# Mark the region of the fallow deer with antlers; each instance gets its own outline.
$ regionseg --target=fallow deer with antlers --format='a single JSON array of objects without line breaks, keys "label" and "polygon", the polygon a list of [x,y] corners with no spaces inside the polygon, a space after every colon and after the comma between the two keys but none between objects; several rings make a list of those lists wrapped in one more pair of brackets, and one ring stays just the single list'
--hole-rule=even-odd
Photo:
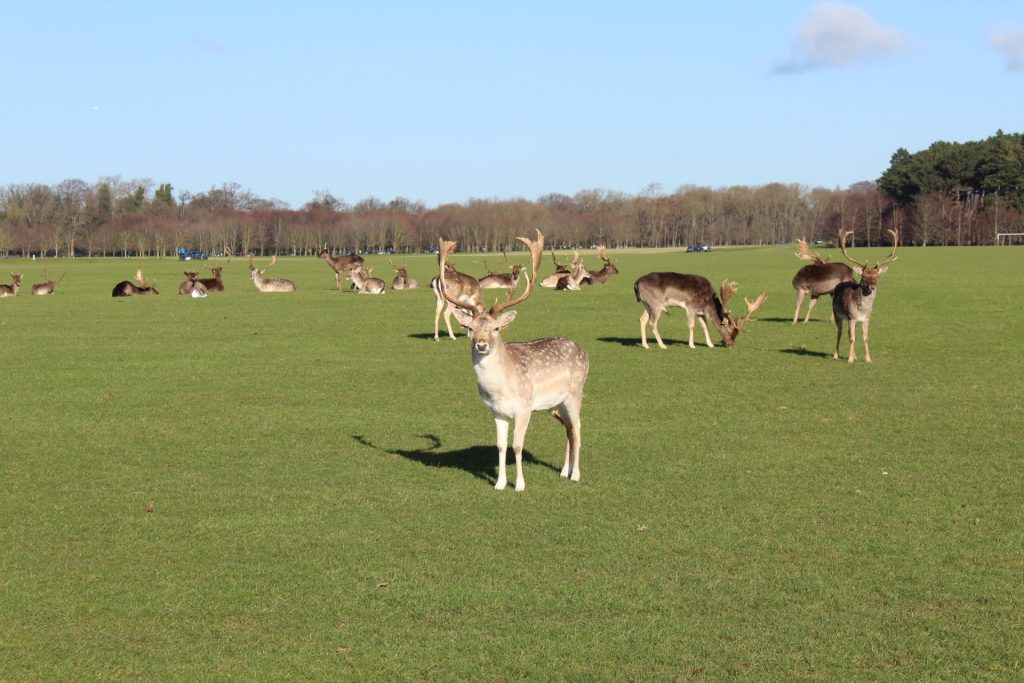
[{"label": "fallow deer with antlers", "polygon": [[856,266],[853,270],[861,277],[860,282],[846,282],[838,284],[833,293],[833,311],[837,328],[836,345],[833,358],[840,359],[839,348],[842,336],[842,320],[849,320],[849,336],[850,346],[848,362],[853,363],[856,359],[855,346],[855,331],[857,322],[861,323],[862,330],[861,334],[865,353],[865,362],[872,363],[869,348],[869,326],[879,279],[887,270],[886,264],[895,261],[899,238],[897,230],[887,230],[892,239],[892,250],[889,256],[870,267],[864,262],[856,261],[849,256],[846,250],[846,240],[854,233],[840,228],[840,245],[843,256]]},{"label": "fallow deer with antlers", "polygon": [[276,254],[272,256],[271,262],[266,268],[258,269],[250,257],[250,264],[251,278],[257,289],[261,292],[293,292],[297,290],[295,283],[289,280],[281,278],[264,278],[265,271],[276,264],[277,258]]},{"label": "fallow deer with antlers", "polygon": [[371,277],[371,273],[372,269],[367,270],[361,266],[349,269],[346,279],[352,281],[358,293],[363,294],[373,294],[377,295],[386,293],[386,285],[384,281],[378,278]]},{"label": "fallow deer with antlers", "polygon": [[115,285],[112,291],[112,297],[123,297],[153,295],[159,295],[155,283],[151,283],[145,279],[143,272],[140,267],[135,274],[136,283],[126,280]]},{"label": "fallow deer with antlers", "polygon": [[797,302],[792,324],[797,324],[801,306],[805,296],[811,296],[803,323],[807,323],[818,298],[823,295],[832,293],[837,285],[843,282],[849,282],[853,280],[853,270],[844,263],[832,263],[827,259],[823,259],[816,253],[811,250],[805,240],[799,238],[797,242],[799,250],[796,255],[799,259],[813,261],[810,265],[804,266],[797,272],[792,281],[792,285],[797,293]]},{"label": "fallow deer with antlers", "polygon": [[319,257],[323,259],[335,272],[336,286],[336,290],[341,288],[340,283],[344,273],[355,267],[361,267],[364,263],[363,257],[358,255],[343,255],[333,256],[328,249],[327,242],[319,253]]},{"label": "fallow deer with antlers", "polygon": [[604,284],[610,276],[620,272],[607,256],[606,245],[599,245],[598,250],[598,257],[605,263],[601,270],[595,272],[591,271],[581,282],[581,284]]},{"label": "fallow deer with antlers", "polygon": [[204,286],[207,292],[219,291],[224,291],[224,286],[222,276],[223,266],[215,266],[210,269],[214,276],[211,278],[201,278],[197,281]]},{"label": "fallow deer with antlers", "polygon": [[[456,339],[451,326],[451,318],[457,307],[467,310],[483,310],[485,306],[480,286],[478,280],[474,277],[456,270],[452,264],[445,261],[443,265],[445,276],[445,295],[441,291],[441,278],[437,276],[433,277],[430,284],[436,298],[434,332],[434,341],[439,340],[439,321],[443,310],[446,327],[450,338]],[[459,302],[453,304],[452,300]]]},{"label": "fallow deer with antlers", "polygon": [[[522,469],[522,452],[526,433],[533,410],[548,410],[566,430],[565,462],[560,475],[574,481],[580,481],[579,461],[581,442],[580,412],[589,365],[589,355],[574,341],[560,336],[525,342],[504,342],[499,333],[516,318],[516,310],[507,310],[527,299],[533,293],[544,240],[538,229],[536,239],[518,238],[530,250],[533,278],[526,274],[527,285],[523,293],[513,298],[513,290],[509,291],[504,301],[496,303],[488,311],[482,306],[465,312],[463,302],[449,298],[459,322],[470,330],[472,359],[480,396],[494,416],[499,462],[495,489],[502,490],[507,486],[506,459],[509,422],[514,421],[513,448],[516,464],[515,491],[526,489]],[[456,243],[440,239],[440,290],[446,297],[446,259],[455,249]]]},{"label": "fallow deer with antlers", "polygon": [[415,279],[409,276],[406,267],[402,267],[396,266],[389,258],[389,263],[396,273],[396,277],[392,280],[392,290],[402,290],[417,289],[420,283]]},{"label": "fallow deer with antlers", "polygon": [[638,302],[645,307],[640,320],[642,348],[648,348],[646,325],[650,324],[659,348],[667,348],[659,334],[658,322],[662,313],[671,306],[677,306],[686,310],[689,335],[688,346],[694,349],[694,326],[696,319],[701,322],[707,347],[713,347],[706,321],[710,320],[720,332],[727,347],[732,347],[736,338],[750,320],[752,315],[767,299],[769,292],[764,290],[753,302],[745,298],[748,312],[742,319],[734,319],[726,307],[730,298],[737,290],[736,283],[727,281],[723,282],[717,295],[708,279],[703,276],[670,272],[654,272],[641,277],[634,283],[634,291]]},{"label": "fallow deer with antlers", "polygon": [[31,290],[32,294],[38,296],[52,295],[54,292],[57,285],[61,283],[65,274],[62,274],[60,278],[56,281],[48,279],[47,269],[44,269],[44,282],[42,283],[32,285]]},{"label": "fallow deer with antlers", "polygon": [[513,290],[517,288],[519,283],[520,277],[525,269],[525,265],[518,264],[511,264],[511,273],[503,273],[491,272],[488,268],[488,275],[479,279],[479,284],[482,289],[498,289]]}]

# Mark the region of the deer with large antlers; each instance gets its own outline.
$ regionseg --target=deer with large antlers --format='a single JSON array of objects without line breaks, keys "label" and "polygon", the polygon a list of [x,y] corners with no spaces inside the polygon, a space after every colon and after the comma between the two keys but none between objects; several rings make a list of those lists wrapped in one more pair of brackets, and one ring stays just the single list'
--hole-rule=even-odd
[{"label": "deer with large antlers", "polygon": [[797,293],[797,302],[792,324],[797,324],[801,307],[805,296],[811,296],[803,323],[807,323],[818,298],[825,294],[832,294],[837,285],[843,282],[849,282],[853,280],[853,270],[844,263],[832,263],[827,259],[823,259],[809,248],[806,240],[798,239],[797,244],[799,250],[796,255],[800,259],[814,262],[803,267],[797,272],[792,281],[792,285]]},{"label": "deer with large antlers", "polygon": [[155,284],[146,280],[140,267],[135,274],[136,283],[126,280],[115,285],[112,291],[112,297],[124,297],[150,295],[158,295]]},{"label": "deer with large antlers", "polygon": [[606,246],[601,244],[598,248],[598,257],[605,263],[600,271],[591,271],[581,282],[581,284],[604,284],[610,276],[620,272],[607,256]]},{"label": "deer with large antlers", "polygon": [[22,273],[11,273],[12,281],[11,285],[0,284],[0,298],[3,298],[17,296],[19,290],[22,282]]},{"label": "deer with large antlers", "polygon": [[399,290],[417,289],[420,283],[415,279],[409,276],[406,267],[402,267],[396,266],[389,258],[389,263],[396,273],[396,277],[392,280],[392,290]]},{"label": "deer with large antlers", "polygon": [[54,293],[56,286],[62,282],[64,274],[56,281],[48,279],[47,269],[44,269],[44,282],[42,283],[32,285],[31,290],[32,294],[38,296],[52,295]]},{"label": "deer with large antlers", "polygon": [[319,253],[319,257],[323,259],[335,272],[336,284],[336,290],[341,288],[340,282],[345,273],[353,268],[363,266],[364,260],[362,256],[356,255],[343,255],[333,256],[328,249],[327,242]]},{"label": "deer with large antlers", "polygon": [[723,282],[717,295],[708,279],[703,276],[670,272],[654,272],[641,277],[634,283],[634,291],[638,302],[645,307],[640,319],[642,348],[649,348],[647,340],[647,325],[650,324],[659,349],[667,349],[658,331],[658,322],[662,313],[671,306],[677,306],[686,310],[689,335],[688,346],[694,348],[694,322],[699,320],[703,330],[707,347],[713,347],[706,320],[710,320],[720,332],[727,347],[732,347],[737,336],[742,332],[756,310],[761,307],[769,295],[769,291],[763,291],[754,301],[744,298],[749,312],[742,318],[734,319],[726,307],[730,298],[737,290],[736,283],[727,281]]},{"label": "deer with large antlers", "polygon": [[[500,332],[516,318],[516,311],[510,309],[528,298],[533,293],[544,241],[542,233],[537,229],[536,239],[518,238],[530,250],[533,278],[526,274],[527,286],[521,295],[513,297],[514,291],[510,290],[505,298],[486,311],[482,306],[466,312],[458,300],[451,299],[458,321],[470,331],[473,366],[480,396],[494,416],[499,462],[495,489],[502,490],[507,486],[506,459],[509,423],[514,421],[513,448],[516,464],[515,491],[526,489],[522,469],[522,452],[526,433],[533,410],[548,410],[566,430],[565,462],[560,475],[574,481],[580,481],[579,461],[581,442],[580,412],[589,365],[589,356],[575,341],[561,337],[545,338],[527,342],[503,342]],[[442,285],[440,290],[447,299],[445,260],[455,249],[457,243],[441,240],[439,277]]]},{"label": "deer with large antlers", "polygon": [[[450,338],[455,339],[451,324],[451,318],[457,307],[466,310],[481,310],[485,308],[482,292],[478,280],[474,277],[457,271],[452,264],[446,261],[442,263],[439,256],[439,261],[444,269],[445,279],[445,294],[441,292],[442,281],[439,276],[433,277],[430,284],[436,299],[435,311],[434,340],[439,340],[439,321],[443,310],[446,327]],[[452,304],[455,299],[458,303]]]},{"label": "deer with large antlers", "polygon": [[840,228],[840,245],[843,256],[856,266],[853,270],[861,277],[860,282],[846,282],[838,284],[833,294],[833,311],[837,328],[836,345],[833,358],[840,359],[839,348],[842,336],[842,320],[849,320],[849,336],[850,346],[848,362],[853,363],[856,359],[855,346],[855,331],[857,322],[861,323],[861,333],[865,354],[865,362],[872,363],[869,348],[869,326],[879,279],[887,270],[886,264],[895,261],[899,238],[898,232],[892,229],[888,231],[892,239],[892,250],[889,256],[870,267],[864,262],[856,261],[849,256],[846,250],[846,240],[854,233]]},{"label": "deer with large antlers", "polygon": [[293,292],[297,290],[295,283],[289,280],[281,278],[268,278],[264,277],[265,271],[276,264],[277,258],[276,254],[272,256],[271,262],[266,268],[258,269],[250,257],[250,264],[251,278],[257,289],[261,292]]}]

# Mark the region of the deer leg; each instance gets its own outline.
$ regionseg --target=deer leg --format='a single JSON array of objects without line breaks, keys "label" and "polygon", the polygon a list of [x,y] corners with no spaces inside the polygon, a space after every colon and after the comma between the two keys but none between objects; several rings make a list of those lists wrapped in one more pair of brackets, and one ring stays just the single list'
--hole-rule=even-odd
[{"label": "deer leg", "polygon": [[660,319],[661,311],[656,311],[651,320],[651,325],[654,336],[660,349],[667,349],[667,347],[664,343],[660,335],[658,328],[658,323]]},{"label": "deer leg", "polygon": [[797,297],[796,308],[793,319],[792,324],[794,325],[798,322],[800,309],[805,295],[805,290],[801,289],[797,289]]},{"label": "deer leg", "polygon": [[434,341],[439,340],[439,321],[441,312],[444,305],[442,299],[438,298],[436,301],[435,312]]},{"label": "deer leg", "polygon": [[865,352],[865,363],[872,363],[869,348],[869,320],[864,320],[862,323],[862,334],[861,334]]},{"label": "deer leg", "polygon": [[695,314],[688,309],[686,310],[687,316],[687,323],[689,336],[688,337],[688,344],[689,348],[693,349],[695,348],[694,339],[694,334]]},{"label": "deer leg", "polygon": [[849,333],[850,349],[848,363],[854,363],[856,359],[855,347],[856,325],[856,321],[851,318],[849,321]]},{"label": "deer leg", "polygon": [[839,359],[839,347],[842,337],[842,319],[837,317],[835,322],[837,327],[837,334],[835,350],[833,355],[833,359]]},{"label": "deer leg", "polygon": [[579,460],[581,444],[581,424],[579,414],[579,404],[571,398],[570,401],[559,406],[560,420],[566,427],[567,433],[567,442],[566,461],[562,476],[569,474],[569,446],[571,442],[573,461],[571,472],[570,481],[580,482],[580,469]]},{"label": "deer leg", "polygon": [[646,327],[650,320],[650,313],[645,309],[640,318],[641,336],[641,342],[642,348],[646,349],[650,348],[647,341]]},{"label": "deer leg", "polygon": [[803,322],[806,323],[808,322],[811,316],[811,313],[817,302],[818,297],[812,296],[809,302],[807,312]]},{"label": "deer leg", "polygon": [[336,290],[340,290],[340,285],[341,275],[340,271],[336,271],[335,273],[336,283]]},{"label": "deer leg", "polygon": [[708,327],[704,316],[698,316],[698,319],[703,330],[706,345],[710,348],[714,346],[711,340]]},{"label": "deer leg", "polygon": [[516,464],[516,474],[515,491],[523,491],[525,488],[525,481],[522,470],[522,453],[525,437],[532,413],[528,410],[521,413],[515,417],[514,431],[513,436],[513,448]]},{"label": "deer leg", "polygon": [[496,484],[494,488],[497,490],[504,490],[507,485],[506,470],[506,456],[509,421],[505,418],[495,416],[496,436],[496,441],[499,459]]},{"label": "deer leg", "polygon": [[566,430],[567,438],[565,452],[565,461],[563,467],[560,472],[560,477],[568,477],[570,473],[570,461],[572,441],[572,433],[570,424],[563,419],[559,413],[561,407],[551,410],[551,414]]},{"label": "deer leg", "polygon": [[454,340],[456,337],[452,331],[451,320],[453,313],[454,307],[449,303],[445,310],[444,317],[445,315],[445,322],[449,337]]}]

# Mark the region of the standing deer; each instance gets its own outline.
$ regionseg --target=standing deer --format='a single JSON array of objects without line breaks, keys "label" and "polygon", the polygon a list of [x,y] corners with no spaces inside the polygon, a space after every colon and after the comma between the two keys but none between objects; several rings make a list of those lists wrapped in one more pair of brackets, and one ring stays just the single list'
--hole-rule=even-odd
[{"label": "standing deer", "polygon": [[137,284],[127,280],[118,283],[112,290],[112,297],[124,297],[148,295],[158,295],[159,293],[156,289],[155,283],[148,282],[144,277],[142,268],[138,269],[135,277]]},{"label": "standing deer", "polygon": [[361,266],[351,268],[345,278],[352,281],[357,291],[362,294],[386,294],[386,286],[384,281],[378,278],[371,277],[370,272]]},{"label": "standing deer", "polygon": [[50,295],[54,293],[56,286],[62,282],[64,275],[63,273],[58,280],[54,281],[49,279],[47,273],[47,269],[44,269],[44,283],[36,284],[32,284],[31,291],[33,295],[41,296]]},{"label": "standing deer", "polygon": [[594,272],[590,272],[581,282],[581,284],[604,284],[611,275],[620,273],[613,263],[607,257],[605,244],[598,247],[598,257],[604,262],[604,266],[600,271]]},{"label": "standing deer", "polygon": [[406,268],[397,266],[389,260],[389,263],[393,268],[397,274],[392,283],[392,289],[397,290],[417,289],[419,285],[418,281],[408,275]]},{"label": "standing deer", "polygon": [[807,323],[818,298],[825,294],[832,294],[837,285],[843,282],[849,282],[853,280],[853,270],[844,263],[830,263],[827,259],[823,259],[816,253],[811,251],[805,240],[797,239],[798,249],[797,255],[799,259],[813,261],[812,264],[804,266],[797,272],[792,281],[792,285],[797,293],[797,302],[792,324],[797,324],[801,306],[805,296],[811,296],[803,323]]},{"label": "standing deer", "polygon": [[[444,267],[445,281],[445,294],[441,292],[442,280],[439,276],[433,277],[430,283],[436,299],[435,311],[434,340],[439,340],[439,320],[444,309],[444,319],[449,337],[455,339],[451,324],[451,318],[456,307],[468,310],[484,310],[485,306],[479,282],[472,276],[459,272],[448,262],[441,262],[439,256],[439,262]],[[453,305],[452,300],[458,301]]]},{"label": "standing deer", "polygon": [[678,306],[686,310],[689,335],[688,346],[694,348],[694,322],[699,319],[708,347],[713,347],[706,321],[710,319],[722,336],[726,347],[732,347],[736,338],[754,313],[767,299],[769,292],[764,290],[753,302],[745,298],[748,311],[746,316],[738,320],[733,319],[726,306],[730,298],[738,290],[735,282],[724,281],[717,296],[709,280],[703,276],[670,272],[654,272],[641,277],[634,283],[634,290],[637,300],[645,309],[640,319],[642,348],[649,348],[645,327],[650,324],[659,348],[667,349],[659,333],[658,322],[661,315],[670,306]]},{"label": "standing deer", "polygon": [[0,298],[12,297],[17,295],[21,285],[22,279],[22,273],[11,273],[12,281],[11,285],[0,284]]},{"label": "standing deer", "polygon": [[197,281],[203,285],[208,292],[217,291],[224,291],[224,286],[222,278],[222,274],[223,266],[218,266],[209,268],[215,277],[210,278],[202,278]]},{"label": "standing deer", "polygon": [[850,258],[846,250],[846,239],[854,233],[840,228],[840,245],[843,256],[855,266],[854,270],[861,278],[859,283],[851,282],[839,283],[833,294],[833,311],[837,328],[836,346],[833,358],[840,359],[839,347],[842,336],[842,320],[849,320],[849,336],[850,346],[848,362],[853,363],[856,359],[854,346],[856,322],[860,322],[862,326],[862,338],[865,354],[865,362],[872,363],[869,348],[869,325],[879,278],[888,270],[885,266],[895,260],[899,237],[897,230],[888,230],[893,244],[890,255],[872,267]]},{"label": "standing deer", "polygon": [[355,267],[361,267],[364,263],[363,257],[358,255],[344,255],[332,256],[325,243],[324,248],[319,252],[319,256],[335,271],[336,289],[340,289],[340,283],[344,273]]},{"label": "standing deer", "polygon": [[[508,309],[522,302],[532,294],[543,249],[544,236],[537,230],[536,240],[519,237],[531,252],[532,279],[527,275],[527,288],[515,299],[511,289],[504,300],[487,310],[480,308],[465,312],[460,301],[449,298],[459,322],[470,330],[473,368],[477,379],[479,395],[494,417],[499,461],[495,489],[502,490],[507,486],[506,461],[509,422],[514,420],[513,448],[516,464],[515,491],[526,489],[522,469],[522,453],[526,431],[533,411],[546,409],[566,430],[565,462],[560,474],[575,482],[580,480],[579,460],[581,441],[580,412],[589,365],[589,355],[573,340],[557,337],[517,343],[503,341],[499,332],[515,320],[516,311]],[[455,250],[456,243],[440,239],[440,291],[448,299],[445,266],[448,255]]]},{"label": "standing deer", "polygon": [[251,278],[257,289],[261,292],[293,292],[297,290],[295,283],[289,280],[281,278],[267,278],[263,277],[265,271],[276,264],[277,257],[276,254],[272,256],[271,262],[267,268],[262,269],[258,269],[250,257],[250,264]]}]

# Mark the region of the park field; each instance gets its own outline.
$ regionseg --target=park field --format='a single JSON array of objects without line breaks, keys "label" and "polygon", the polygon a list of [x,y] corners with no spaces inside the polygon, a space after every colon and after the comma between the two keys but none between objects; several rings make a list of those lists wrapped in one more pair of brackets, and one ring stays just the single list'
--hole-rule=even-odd
[{"label": "park field", "polygon": [[[1024,675],[1024,373],[1022,369],[1024,250],[1016,248],[903,248],[880,284],[871,330],[873,364],[833,361],[835,334],[825,297],[809,324],[793,326],[792,276],[800,266],[791,246],[688,254],[677,251],[611,252],[622,274],[580,292],[536,291],[503,335],[507,342],[563,334],[589,351],[580,484],[560,478],[565,431],[547,415],[535,414],[526,438],[525,492],[497,491],[493,420],[477,395],[467,338],[432,340],[434,255],[409,256],[408,267],[424,288],[373,297],[335,290],[333,272],[318,258],[281,258],[268,274],[296,281],[296,294],[258,294],[243,259],[231,260],[224,272],[226,291],[198,300],[176,295],[184,264],[171,260],[0,261],[1,282],[12,269],[26,274],[21,295],[0,300],[3,411],[0,435],[0,680],[450,680],[454,681],[897,680],[1020,680]],[[764,288],[772,294],[731,350],[712,329],[716,348],[686,346],[685,316],[677,308],[660,323],[669,349],[641,349],[634,280],[659,269],[739,281],[734,313]],[[113,300],[110,289],[141,266],[162,295]],[[52,298],[29,295],[45,268],[64,279]],[[480,256],[455,254],[460,270],[482,274]],[[370,256],[375,275],[392,277],[385,256]],[[888,250],[857,248],[851,254],[878,261]]]}]

